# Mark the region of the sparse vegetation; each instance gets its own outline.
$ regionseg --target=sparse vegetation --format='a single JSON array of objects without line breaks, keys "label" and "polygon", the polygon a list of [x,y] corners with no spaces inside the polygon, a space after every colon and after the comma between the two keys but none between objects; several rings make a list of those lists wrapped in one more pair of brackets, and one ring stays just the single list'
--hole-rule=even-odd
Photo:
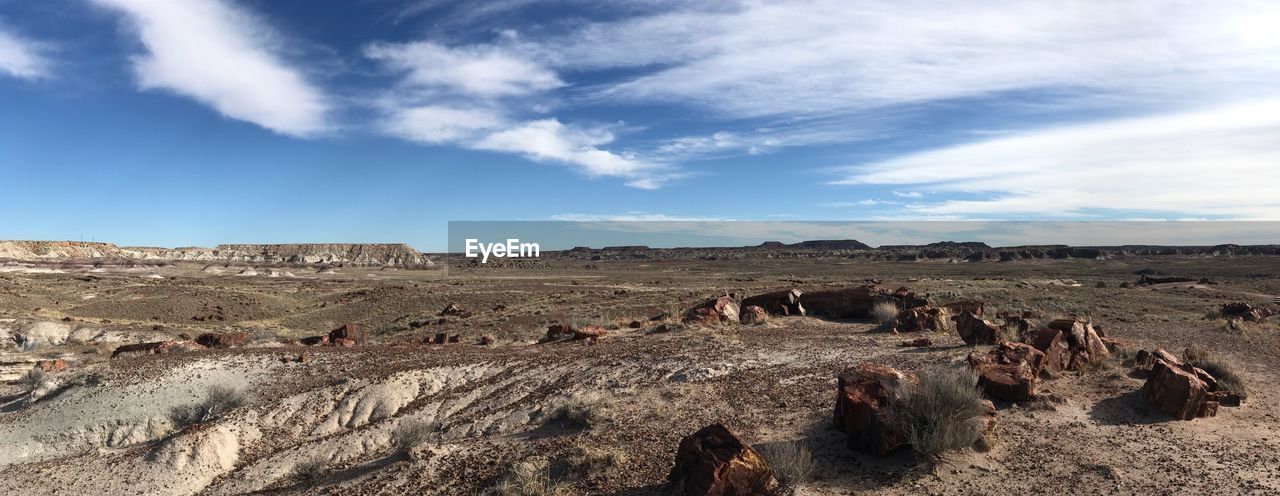
[{"label": "sparse vegetation", "polygon": [[49,381],[47,375],[43,369],[37,368],[33,368],[20,378],[20,382],[27,395],[27,401],[32,402],[36,400],[39,393]]},{"label": "sparse vegetation", "polygon": [[1210,359],[1212,354],[1210,350],[1196,344],[1192,344],[1184,350],[1183,358],[1188,362],[1193,364]]},{"label": "sparse vegetation", "polygon": [[563,460],[563,472],[576,478],[590,478],[599,474],[608,469],[617,467],[627,463],[628,459],[624,453],[613,450],[582,445],[577,445],[572,448]]},{"label": "sparse vegetation", "polygon": [[297,481],[309,481],[317,479],[321,476],[328,466],[328,459],[321,456],[314,456],[298,462],[294,466],[290,472],[290,478]]},{"label": "sparse vegetation", "polygon": [[1206,349],[1193,346],[1194,350],[1190,347],[1184,352],[1184,357],[1190,364],[1207,372],[1216,379],[1219,389],[1237,394],[1243,399],[1247,399],[1248,393],[1244,379],[1231,363],[1216,358]]},{"label": "sparse vegetation", "polygon": [[604,405],[598,398],[589,396],[572,396],[553,414],[552,419],[568,426],[580,428],[590,428],[604,418]]},{"label": "sparse vegetation", "polygon": [[901,423],[900,427],[914,450],[927,459],[936,459],[946,452],[971,446],[982,436],[980,418],[986,410],[981,393],[976,387],[976,378],[968,367],[933,366],[923,369],[918,375],[920,382],[918,388],[907,388],[900,392],[904,397],[902,409],[896,416]]},{"label": "sparse vegetation", "polygon": [[756,447],[772,469],[775,476],[779,481],[784,491],[791,492],[799,485],[807,481],[812,473],[814,463],[810,450],[800,441],[789,442],[761,445]]},{"label": "sparse vegetation", "polygon": [[417,447],[429,440],[432,433],[437,430],[435,424],[419,419],[408,419],[401,422],[394,431],[392,435],[391,441],[397,452],[403,454],[407,454]]},{"label": "sparse vegetation", "polygon": [[247,404],[248,398],[246,394],[239,390],[225,386],[216,385],[209,387],[203,400],[194,404],[181,405],[173,408],[170,413],[170,418],[178,428],[209,422],[218,419],[233,410]]},{"label": "sparse vegetation", "polygon": [[881,325],[892,325],[897,319],[899,313],[899,309],[896,303],[891,301],[879,301],[874,304],[871,313],[874,320]]},{"label": "sparse vegetation", "polygon": [[572,494],[569,487],[563,483],[552,479],[548,461],[544,459],[534,459],[520,462],[511,467],[509,471],[499,479],[493,489],[493,493],[499,496],[567,496]]}]

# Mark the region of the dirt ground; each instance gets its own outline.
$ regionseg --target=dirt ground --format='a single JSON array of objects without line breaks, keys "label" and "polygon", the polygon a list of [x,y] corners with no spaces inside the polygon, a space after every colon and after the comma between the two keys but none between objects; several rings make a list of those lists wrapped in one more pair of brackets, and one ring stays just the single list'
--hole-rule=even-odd
[{"label": "dirt ground", "polygon": [[[516,461],[546,458],[554,465],[578,449],[615,454],[611,467],[555,476],[578,494],[668,494],[666,479],[680,438],[708,424],[721,421],[756,446],[799,441],[813,452],[815,471],[795,494],[978,494],[1058,491],[1075,494],[1276,494],[1280,490],[1280,329],[1268,322],[1235,329],[1209,314],[1223,303],[1237,301],[1274,306],[1280,293],[1280,258],[1159,256],[1147,258],[958,263],[853,261],[844,259],[593,262],[551,261],[534,268],[456,268],[446,271],[340,269],[333,275],[290,269],[296,277],[241,276],[238,267],[213,275],[199,265],[57,273],[0,273],[0,378],[0,494],[206,494],[483,494]],[[997,442],[989,451],[959,451],[930,466],[904,451],[881,459],[849,450],[831,422],[837,372],[862,362],[881,363],[909,371],[935,364],[958,363],[972,350],[954,334],[929,334],[935,345],[917,349],[897,346],[912,335],[894,335],[867,321],[830,321],[807,317],[774,318],[764,325],[679,328],[657,333],[661,313],[675,314],[713,295],[855,286],[870,281],[892,289],[903,285],[939,304],[968,298],[988,302],[988,312],[1033,310],[1048,318],[1075,314],[1144,349],[1203,347],[1241,369],[1249,387],[1249,401],[1208,418],[1181,422],[1146,406],[1138,392],[1144,382],[1119,365],[1042,380],[1038,400],[1022,404],[999,403]],[[253,343],[242,348],[109,358],[119,344],[234,330],[251,331]],[[180,430],[169,417],[172,408],[197,401],[215,384],[245,392],[249,403],[216,420]],[[325,333],[348,322],[370,329],[372,345],[348,348],[295,346],[278,341]],[[553,322],[604,325],[610,334],[594,346],[579,341],[536,344]],[[20,379],[36,359],[68,360],[37,400],[31,401]],[[414,422],[431,426],[425,441],[404,454],[393,447],[397,430]],[[1139,273],[1185,276],[1204,282],[1135,286]],[[577,423],[556,419],[565,404],[590,404],[590,421]],[[462,336],[459,344],[421,345],[437,333]],[[438,315],[451,302],[471,313],[468,317]],[[474,344],[486,334],[497,344]]]}]

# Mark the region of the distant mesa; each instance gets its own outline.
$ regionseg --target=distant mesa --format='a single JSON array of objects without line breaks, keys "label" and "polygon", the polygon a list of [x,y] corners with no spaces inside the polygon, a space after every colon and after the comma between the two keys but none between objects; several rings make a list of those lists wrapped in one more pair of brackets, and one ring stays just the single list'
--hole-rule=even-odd
[{"label": "distant mesa", "polygon": [[[213,248],[199,247],[166,248],[152,247],[120,247],[111,243],[64,241],[0,241],[0,259],[37,262],[67,260],[124,260],[161,262],[178,261],[196,261],[274,265],[313,265],[431,267],[435,264],[421,253],[402,243],[311,243],[289,244],[222,244]],[[208,264],[206,273],[215,273],[220,269]]]}]

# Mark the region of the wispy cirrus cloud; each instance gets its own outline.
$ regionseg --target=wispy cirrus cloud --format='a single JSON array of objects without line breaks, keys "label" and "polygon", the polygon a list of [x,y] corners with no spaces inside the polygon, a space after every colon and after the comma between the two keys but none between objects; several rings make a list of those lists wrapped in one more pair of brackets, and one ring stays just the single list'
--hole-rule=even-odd
[{"label": "wispy cirrus cloud", "polygon": [[6,28],[4,24],[0,23],[0,74],[6,74],[15,78],[27,80],[36,80],[49,77],[52,65],[48,57],[49,48],[47,44],[31,40],[17,34]]},{"label": "wispy cirrus cloud", "polygon": [[1280,99],[1224,106],[1199,111],[1065,126],[920,152],[882,161],[841,168],[835,184],[851,185],[922,186],[935,191],[966,195],[974,199],[919,200],[906,208],[915,213],[992,218],[1035,217],[1050,218],[1091,216],[1104,212],[1141,212],[1148,216],[1174,219],[1199,216],[1240,219],[1280,219],[1280,198],[1266,189],[1280,181]]},{"label": "wispy cirrus cloud", "polygon": [[164,90],[193,99],[214,109],[226,117],[252,123],[282,134],[303,137],[316,135],[328,129],[327,115],[331,107],[324,92],[307,80],[302,70],[287,63],[281,55],[281,39],[267,24],[248,11],[227,0],[92,0],[96,3],[124,14],[146,51],[132,60],[138,86],[145,90]]}]

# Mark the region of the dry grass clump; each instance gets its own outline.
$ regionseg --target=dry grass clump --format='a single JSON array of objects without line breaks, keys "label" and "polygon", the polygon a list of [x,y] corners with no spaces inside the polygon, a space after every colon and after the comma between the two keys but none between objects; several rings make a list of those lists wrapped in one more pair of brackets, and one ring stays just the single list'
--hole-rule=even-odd
[{"label": "dry grass clump", "polygon": [[1219,389],[1233,393],[1238,394],[1242,400],[1248,398],[1248,392],[1243,378],[1237,370],[1230,363],[1215,359],[1210,358],[1205,360],[1194,362],[1194,365],[1204,370],[1214,377],[1217,381]]},{"label": "dry grass clump", "polygon": [[605,470],[621,466],[627,463],[628,458],[624,453],[614,450],[578,445],[572,448],[563,459],[563,469],[565,473],[578,478],[590,478],[604,472]]},{"label": "dry grass clump", "polygon": [[324,472],[328,465],[328,459],[319,455],[302,460],[295,464],[289,474],[291,479],[298,481],[308,481],[318,479]]},{"label": "dry grass clump", "polygon": [[509,471],[498,480],[492,491],[496,496],[568,496],[572,494],[567,484],[553,480],[550,475],[549,464],[546,459],[535,459],[520,462],[511,467]]},{"label": "dry grass clump", "polygon": [[406,454],[429,440],[433,432],[437,430],[435,424],[419,419],[408,419],[401,422],[392,434],[391,442],[398,453]]},{"label": "dry grass clump", "polygon": [[557,421],[567,426],[579,428],[590,428],[605,418],[604,405],[598,398],[589,396],[572,396],[551,416],[552,420]]},{"label": "dry grass clump", "polygon": [[970,369],[946,366],[934,366],[922,370],[919,375],[919,388],[907,388],[899,392],[905,397],[901,409],[896,416],[900,423],[900,428],[916,453],[934,461],[946,452],[971,446],[982,437],[980,418],[987,412],[981,393],[976,387],[976,378]]},{"label": "dry grass clump", "polygon": [[195,424],[203,423],[215,420],[225,415],[229,412],[248,403],[248,397],[244,392],[227,386],[215,385],[208,388],[205,399],[198,403],[177,406],[171,409],[170,418],[176,426],[180,428]]},{"label": "dry grass clump", "polygon": [[899,313],[899,309],[896,303],[891,301],[879,301],[874,304],[871,313],[873,320],[881,325],[890,325],[896,322]]},{"label": "dry grass clump", "polygon": [[756,446],[756,448],[768,463],[785,492],[793,492],[796,486],[808,481],[813,470],[814,464],[812,455],[809,449],[800,441],[793,441]]}]

